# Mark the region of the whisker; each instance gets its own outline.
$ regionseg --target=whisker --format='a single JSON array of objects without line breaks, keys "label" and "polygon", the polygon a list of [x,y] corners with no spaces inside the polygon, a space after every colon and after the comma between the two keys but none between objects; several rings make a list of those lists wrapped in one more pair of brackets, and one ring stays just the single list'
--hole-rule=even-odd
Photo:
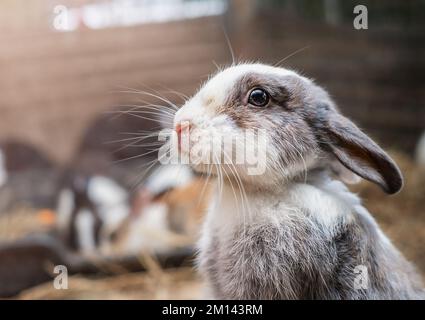
[{"label": "whisker", "polygon": [[223,28],[222,29],[224,34],[227,45],[231,55],[232,61],[232,65],[235,65],[236,63],[234,51],[231,44],[230,40],[226,31],[223,26]]},{"label": "whisker", "polygon": [[166,91],[164,92],[171,93],[172,93],[178,96],[184,100],[188,100],[189,98],[189,96],[185,94],[183,94],[183,93],[172,89],[164,85],[162,85],[160,86],[168,91]]},{"label": "whisker", "polygon": [[157,163],[161,161],[162,158],[166,156],[166,154],[163,154],[163,155],[157,158],[142,165],[142,166],[149,165],[149,167],[140,174],[137,175],[134,184],[133,182],[132,190],[135,190],[140,183],[145,179],[147,175],[154,167]]},{"label": "whisker", "polygon": [[146,104],[142,105],[131,104],[125,105],[120,105],[120,107],[128,107],[132,109],[126,110],[127,111],[131,111],[135,110],[139,111],[143,111],[144,109],[157,111],[161,113],[165,113],[174,116],[176,111],[175,110],[163,105],[148,103],[149,102],[141,99],[137,100],[141,102]]},{"label": "whisker", "polygon": [[306,46],[297,50],[280,60],[276,63],[273,65],[276,67],[280,66],[283,62],[300,52],[304,51],[306,49],[310,48],[310,46]]},{"label": "whisker", "polygon": [[[207,173],[207,175],[206,180],[202,189],[201,192],[198,203],[198,207],[199,206],[204,197],[206,188],[208,186],[211,175],[212,169],[211,164],[208,164]],[[202,172],[202,177],[204,177],[204,172]]]},{"label": "whisker", "polygon": [[123,93],[141,94],[156,98],[164,102],[172,108],[176,110],[178,110],[178,107],[173,103],[169,100],[165,98],[155,94],[149,92],[133,89],[133,91],[130,90],[126,91],[122,91],[122,93]]},{"label": "whisker", "polygon": [[138,136],[116,140],[114,140],[103,142],[103,144],[114,144],[129,141],[138,139],[145,138],[155,137],[155,135],[149,136],[144,136],[138,135]]},{"label": "whisker", "polygon": [[[133,110],[116,110],[108,112],[109,113],[128,114],[132,115],[137,114],[143,114],[154,115],[160,117],[164,117],[168,119],[174,119],[174,115],[169,115],[165,113],[149,111],[150,110],[131,109]],[[156,120],[159,121],[159,120],[160,119]]]},{"label": "whisker", "polygon": [[[228,181],[230,184],[232,191],[233,194],[235,199],[237,211],[238,216],[239,215],[241,214],[239,204],[238,198],[236,194],[235,189],[231,180],[232,180],[228,174],[227,173],[225,169],[223,169],[224,172],[226,176]],[[243,200],[242,203],[243,205]]]},{"label": "whisker", "polygon": [[[167,87],[162,84],[158,84],[163,88],[164,88],[171,93],[173,92],[174,93],[179,95],[179,97],[181,93],[178,92]],[[160,92],[160,91],[148,86],[145,84],[146,85],[141,85],[143,86],[150,90],[154,92],[159,95],[160,97],[162,92]],[[174,104],[172,103],[168,100],[173,106]],[[165,100],[165,97],[161,97],[164,98]]]},{"label": "whisker", "polygon": [[106,112],[109,113],[114,113],[114,114],[118,113],[125,114],[136,117],[137,118],[138,118],[150,121],[154,121],[154,122],[158,121],[158,119],[147,117],[142,116],[140,115],[134,114],[129,111],[128,112],[126,111],[118,111],[120,112],[114,111],[110,111],[112,112]]},{"label": "whisker", "polygon": [[[142,136],[144,134],[151,134],[155,136],[158,136],[160,131],[161,127],[157,127],[150,130],[138,130],[138,132],[120,132],[117,134],[126,135],[133,135]],[[155,130],[158,129],[160,130]],[[153,132],[154,131],[156,132]]]},{"label": "whisker", "polygon": [[220,71],[222,69],[220,67],[215,60],[212,60],[212,62],[216,68],[217,71]]},{"label": "whisker", "polygon": [[220,162],[216,160],[218,160],[217,156],[213,153],[213,156],[215,160],[218,164],[215,164],[215,167],[217,171],[218,177],[218,189],[219,187],[218,194],[218,203],[220,203],[222,199],[223,185],[223,178],[222,174],[221,167],[218,165]]},{"label": "whisker", "polygon": [[120,163],[126,161],[143,157],[149,154],[151,154],[159,150],[159,148],[155,148],[155,149],[139,155],[133,156],[123,159],[121,159],[113,161],[114,164]]},{"label": "whisker", "polygon": [[[232,159],[230,159],[230,163],[233,167],[234,173],[241,197],[241,201],[245,210],[247,211],[248,216],[249,220],[251,216],[251,209],[249,208],[249,204],[244,186],[236,167],[233,163]],[[244,220],[244,230],[246,224],[245,215],[243,216]],[[227,153],[223,149],[224,155],[228,157]]]}]

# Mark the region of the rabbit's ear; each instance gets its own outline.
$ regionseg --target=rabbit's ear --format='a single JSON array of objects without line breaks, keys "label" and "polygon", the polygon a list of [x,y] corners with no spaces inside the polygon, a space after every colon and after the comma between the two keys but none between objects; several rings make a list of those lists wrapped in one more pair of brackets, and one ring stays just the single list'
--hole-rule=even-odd
[{"label": "rabbit's ear", "polygon": [[398,192],[401,188],[403,184],[403,179],[400,170],[392,159],[373,141],[365,134],[352,122],[348,119],[329,107],[325,107],[319,113],[320,117],[317,119],[316,128],[319,132],[319,138],[322,144],[323,149],[333,154],[338,160],[342,164],[357,175],[378,185],[388,194],[392,194]]},{"label": "rabbit's ear", "polygon": [[345,183],[348,184],[356,184],[360,182],[361,178],[356,174],[352,171],[344,166],[340,161],[336,160],[332,161],[331,160],[330,167],[331,169],[334,174],[341,180]]}]

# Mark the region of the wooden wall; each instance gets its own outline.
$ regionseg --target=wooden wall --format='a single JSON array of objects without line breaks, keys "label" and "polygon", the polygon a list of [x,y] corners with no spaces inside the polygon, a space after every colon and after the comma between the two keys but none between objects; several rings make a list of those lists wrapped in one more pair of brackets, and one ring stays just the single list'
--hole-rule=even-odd
[{"label": "wooden wall", "polygon": [[[0,139],[12,138],[26,141],[36,145],[55,159],[65,161],[72,155],[84,130],[99,113],[123,104],[134,103],[134,95],[119,93],[127,88],[146,90],[146,87],[165,91],[169,88],[188,94],[192,93],[215,67],[213,60],[219,63],[226,59],[225,38],[222,30],[220,17],[205,18],[179,22],[97,30],[86,29],[68,33],[54,32],[51,28],[53,1],[31,0],[31,13],[25,4],[30,2],[15,0],[0,4],[0,104]],[[22,9],[26,14],[20,15]]]},{"label": "wooden wall", "polygon": [[368,1],[361,2],[369,6],[369,30],[354,30],[352,23],[352,6],[344,21],[336,25],[319,19],[307,18],[276,6],[261,10],[255,7],[247,14],[245,10],[234,30],[232,40],[241,59],[268,61],[274,63],[297,51],[301,50],[283,62],[283,66],[294,69],[315,80],[329,91],[343,112],[352,118],[363,128],[387,147],[400,148],[408,152],[412,152],[420,134],[425,128],[425,10],[423,21],[419,17],[414,21],[410,21],[411,29],[398,21],[396,17],[384,19],[403,10],[416,11],[411,1],[390,1],[386,4],[381,1]]},{"label": "wooden wall", "polygon": [[[59,33],[52,30],[52,10],[57,0],[3,0],[0,4],[0,139],[14,138],[33,143],[55,159],[65,161],[72,155],[85,128],[100,113],[119,105],[133,102],[134,97],[117,92],[127,87],[142,89],[149,87],[160,89],[165,87],[191,94],[215,67],[213,61],[218,63],[229,62],[229,51],[223,32],[223,25],[227,29],[236,54],[239,58],[275,62],[301,48],[309,47],[290,58],[282,65],[298,70],[322,84],[329,90],[343,111],[386,145],[412,151],[419,133],[425,128],[425,33],[423,29],[408,30],[375,28],[372,20],[368,31],[355,31],[350,24],[332,25],[291,15],[286,12],[260,11],[246,1],[235,0],[231,2],[234,7],[225,17],[214,17],[169,23],[97,30],[86,29],[68,33]],[[60,4],[71,5],[89,2],[82,0],[63,0]]]}]

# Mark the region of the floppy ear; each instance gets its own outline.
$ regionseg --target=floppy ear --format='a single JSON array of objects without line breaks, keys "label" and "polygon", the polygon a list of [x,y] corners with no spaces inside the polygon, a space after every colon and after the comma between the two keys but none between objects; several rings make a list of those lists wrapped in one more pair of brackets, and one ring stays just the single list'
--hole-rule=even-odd
[{"label": "floppy ear", "polygon": [[359,176],[380,186],[386,193],[391,194],[398,192],[401,188],[403,184],[403,179],[400,170],[392,159],[371,139],[365,134],[352,122],[348,119],[329,107],[326,107],[321,111],[318,123],[320,124],[317,129],[320,133],[320,139],[323,144],[322,147],[333,154],[344,166]]}]

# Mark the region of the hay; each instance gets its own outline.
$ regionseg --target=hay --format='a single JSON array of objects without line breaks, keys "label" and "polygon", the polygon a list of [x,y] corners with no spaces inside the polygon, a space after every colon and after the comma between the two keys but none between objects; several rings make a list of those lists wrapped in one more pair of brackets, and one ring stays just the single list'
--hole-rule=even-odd
[{"label": "hay", "polygon": [[40,233],[48,231],[52,228],[52,223],[49,221],[45,221],[45,210],[36,210],[29,208],[25,207],[21,207],[11,212],[0,214],[0,241],[10,242],[24,237],[29,234],[34,233]]},{"label": "hay", "polygon": [[198,299],[201,297],[202,283],[192,268],[180,268],[176,269],[162,270],[158,273],[148,272],[124,274],[100,279],[77,276],[70,277],[68,283],[68,289],[64,290],[58,290],[53,287],[53,282],[46,283],[22,292],[17,298],[26,300],[31,299]]}]

